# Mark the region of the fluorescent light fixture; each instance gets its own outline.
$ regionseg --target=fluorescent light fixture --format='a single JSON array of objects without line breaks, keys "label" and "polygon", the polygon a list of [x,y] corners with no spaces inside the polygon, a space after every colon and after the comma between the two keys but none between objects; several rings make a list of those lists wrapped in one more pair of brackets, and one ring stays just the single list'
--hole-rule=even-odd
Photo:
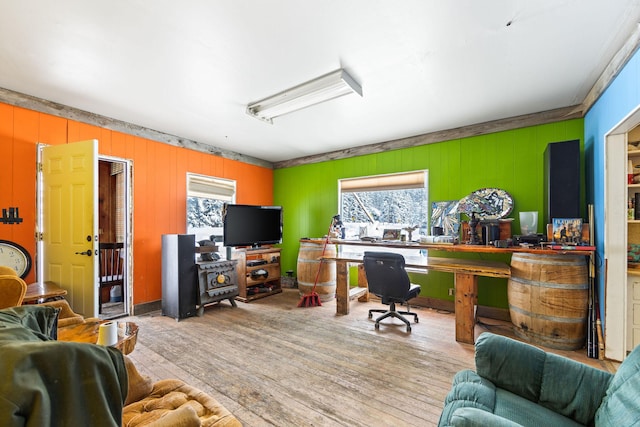
[{"label": "fluorescent light fixture", "polygon": [[246,112],[250,115],[266,122],[271,123],[273,118],[286,114],[342,96],[352,93],[357,93],[362,97],[362,88],[355,80],[342,69],[337,70],[256,102],[250,103],[247,107]]}]

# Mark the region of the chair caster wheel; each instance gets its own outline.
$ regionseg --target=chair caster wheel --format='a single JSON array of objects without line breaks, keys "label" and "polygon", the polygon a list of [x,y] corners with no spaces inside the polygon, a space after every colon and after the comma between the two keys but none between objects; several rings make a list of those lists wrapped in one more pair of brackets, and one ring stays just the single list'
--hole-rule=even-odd
[{"label": "chair caster wheel", "polygon": [[372,319],[372,313],[369,313],[368,316],[369,319]]},{"label": "chair caster wheel", "polygon": [[379,324],[375,324],[375,329],[378,330],[379,330],[380,326]]},{"label": "chair caster wheel", "polygon": [[417,316],[415,319],[415,323],[419,323],[419,320]]},{"label": "chair caster wheel", "polygon": [[411,326],[407,326],[407,332],[411,332]]}]

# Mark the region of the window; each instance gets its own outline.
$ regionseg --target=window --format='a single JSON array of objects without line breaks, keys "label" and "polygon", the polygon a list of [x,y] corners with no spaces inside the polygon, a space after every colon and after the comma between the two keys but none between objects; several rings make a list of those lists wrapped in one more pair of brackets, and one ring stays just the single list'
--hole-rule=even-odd
[{"label": "window", "polygon": [[233,203],[235,200],[235,191],[236,185],[235,181],[195,174],[187,173],[187,233],[196,235],[196,242],[202,240],[209,240],[213,235],[216,242],[222,242],[223,229],[222,216],[222,212],[224,203]]},{"label": "window", "polygon": [[[394,239],[396,235],[404,234],[408,237],[409,233],[406,229],[412,228],[411,233],[411,240],[418,240],[420,236],[427,235],[428,209],[428,170],[345,179],[339,180],[340,213],[345,229],[345,238],[373,237]],[[385,230],[398,230],[385,236],[383,235]]]}]

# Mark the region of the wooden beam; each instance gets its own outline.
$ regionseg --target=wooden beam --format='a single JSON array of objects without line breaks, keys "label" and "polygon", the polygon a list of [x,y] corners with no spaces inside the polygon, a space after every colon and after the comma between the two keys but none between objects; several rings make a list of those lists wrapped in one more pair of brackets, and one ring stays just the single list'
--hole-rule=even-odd
[{"label": "wooden beam", "polygon": [[477,302],[477,276],[473,274],[461,273],[455,273],[455,301],[456,323],[456,341],[470,344],[474,344],[475,340],[475,309]]},{"label": "wooden beam", "polygon": [[277,169],[346,158],[398,149],[406,148],[435,143],[515,129],[582,117],[580,106],[571,106],[562,108],[497,120],[446,130],[433,132],[416,136],[372,144],[292,159],[274,163],[273,168]]},{"label": "wooden beam", "polygon": [[640,25],[637,25],[635,29],[623,46],[616,54],[607,66],[583,101],[580,107],[581,113],[585,115],[624,67],[640,46]]},{"label": "wooden beam", "polygon": [[347,261],[337,260],[336,263],[336,284],[346,283],[346,286],[336,286],[336,313],[345,315],[349,314],[350,307],[349,290],[349,267]]},{"label": "wooden beam", "polygon": [[210,145],[158,131],[130,123],[92,113],[7,89],[0,87],[0,102],[19,107],[96,126],[107,129],[124,133],[175,146],[207,153],[221,157],[271,169],[273,164],[267,161]]}]

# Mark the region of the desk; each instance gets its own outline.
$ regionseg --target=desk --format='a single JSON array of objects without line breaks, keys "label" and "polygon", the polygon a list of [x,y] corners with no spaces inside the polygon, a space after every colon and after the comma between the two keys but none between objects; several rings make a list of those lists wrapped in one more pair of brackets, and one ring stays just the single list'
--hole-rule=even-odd
[{"label": "desk", "polygon": [[67,294],[67,291],[56,284],[48,281],[43,283],[32,283],[27,286],[26,293],[23,300],[23,304],[32,304],[60,298]]},{"label": "desk", "polygon": [[[406,267],[410,270],[423,271],[431,270],[450,273],[454,273],[456,330],[456,341],[473,344],[475,340],[474,334],[475,322],[475,309],[477,298],[477,276],[504,278],[510,278],[511,272],[510,266],[503,262],[483,260],[471,260],[452,258],[405,256]],[[515,247],[509,248],[498,248],[487,246],[458,244],[454,245],[383,242],[370,242],[339,240],[334,239],[329,243],[344,246],[365,246],[369,248],[413,249],[417,251],[421,249],[451,252],[457,252],[510,254],[520,252],[542,254],[551,254],[590,255],[593,251],[581,251],[573,250],[561,251],[557,250]],[[348,315],[350,302],[349,287],[349,264],[362,263],[363,253],[338,251],[338,256],[329,259],[336,260],[336,308],[337,314]]]},{"label": "desk", "polygon": [[[451,244],[405,242],[377,241],[371,242],[356,240],[330,239],[330,243],[335,245],[356,246],[363,246],[381,248],[414,249],[418,250],[422,249],[436,251],[452,252],[475,253],[500,254],[527,253],[550,255],[581,255],[588,256],[596,252],[592,250],[563,250],[545,249],[533,247],[522,247],[518,246],[503,248],[498,248],[488,245]],[[311,241],[323,243],[323,240],[315,240],[303,239],[300,241]]]}]

